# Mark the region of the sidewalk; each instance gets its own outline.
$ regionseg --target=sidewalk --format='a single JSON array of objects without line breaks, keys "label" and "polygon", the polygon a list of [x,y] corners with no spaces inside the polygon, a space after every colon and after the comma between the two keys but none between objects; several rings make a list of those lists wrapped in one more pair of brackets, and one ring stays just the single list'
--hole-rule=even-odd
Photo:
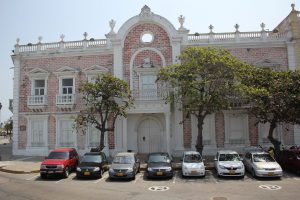
[{"label": "sidewalk", "polygon": [[[1,161],[0,159],[0,171],[9,173],[22,174],[35,173],[39,173],[40,165],[44,158],[45,157],[39,157],[17,156],[13,156],[12,153],[12,147],[8,140],[4,140],[0,138],[0,151],[2,159]],[[205,166],[206,170],[212,170],[213,168],[213,158],[211,157],[204,157],[205,161]],[[173,164],[173,168],[176,170],[181,170],[181,162],[179,158],[175,158]],[[142,159],[141,161],[141,171],[145,171],[147,166],[147,165]]]}]

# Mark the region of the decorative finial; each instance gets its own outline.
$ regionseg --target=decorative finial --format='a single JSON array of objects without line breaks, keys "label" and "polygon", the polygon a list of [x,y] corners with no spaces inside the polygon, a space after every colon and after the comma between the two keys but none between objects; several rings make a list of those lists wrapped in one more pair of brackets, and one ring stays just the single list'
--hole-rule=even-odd
[{"label": "decorative finial", "polygon": [[211,23],[208,28],[210,29],[210,33],[214,33],[213,32],[214,27]]},{"label": "decorative finial", "polygon": [[292,10],[293,11],[295,11],[295,4],[291,4]]},{"label": "decorative finial", "polygon": [[65,37],[65,35],[63,34],[60,35],[61,42],[63,42]]},{"label": "decorative finial", "polygon": [[88,35],[88,33],[86,32],[83,33],[84,39],[85,40],[86,40]]},{"label": "decorative finial", "polygon": [[261,23],[260,26],[262,29],[262,31],[265,31],[265,24],[263,23]]},{"label": "decorative finial", "polygon": [[116,21],[112,19],[109,21],[109,25],[111,29],[110,34],[114,34],[115,32],[114,33],[114,28],[116,24]]},{"label": "decorative finial", "polygon": [[185,21],[185,17],[182,15],[181,14],[178,18],[178,20],[180,24],[180,28],[178,29],[185,29],[183,26],[183,25]]},{"label": "decorative finial", "polygon": [[17,43],[15,44],[19,45],[20,38],[17,38],[16,41]]},{"label": "decorative finial", "polygon": [[139,16],[144,19],[151,18],[153,15],[153,13],[152,13],[150,8],[146,5],[141,9],[141,14],[140,12]]},{"label": "decorative finial", "polygon": [[43,38],[42,37],[42,36],[40,36],[39,35],[38,40],[40,44]]},{"label": "decorative finial", "polygon": [[236,23],[234,27],[236,30],[236,32],[239,32],[239,30],[238,30],[240,26],[237,24]]}]

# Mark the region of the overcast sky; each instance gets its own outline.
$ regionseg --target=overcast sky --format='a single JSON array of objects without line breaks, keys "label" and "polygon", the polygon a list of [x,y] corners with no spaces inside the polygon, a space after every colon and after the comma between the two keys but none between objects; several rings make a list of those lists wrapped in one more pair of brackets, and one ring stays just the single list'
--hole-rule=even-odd
[{"label": "overcast sky", "polygon": [[[88,38],[103,39],[110,30],[108,23],[111,19],[116,20],[116,24],[115,31],[130,18],[140,13],[141,8],[145,5],[149,6],[153,12],[166,18],[177,28],[179,27],[178,18],[179,14],[185,16],[185,27],[190,30],[190,33],[206,33],[209,31],[208,27],[211,23],[214,27],[214,32],[233,32],[236,22],[240,25],[240,31],[261,31],[260,24],[264,22],[267,29],[271,30],[281,22],[290,12],[292,3],[297,3],[296,0],[186,0],[46,0],[0,0],[0,101],[3,105],[0,118],[2,122],[8,119],[12,114],[8,109],[8,100],[13,97],[13,64],[10,56],[16,42],[16,38],[20,38],[20,44],[34,43],[38,42],[38,35],[43,37],[42,42],[58,42],[60,33],[65,35],[65,41],[82,40],[84,31],[89,34]],[[296,6],[296,10],[300,10],[300,1]]]}]

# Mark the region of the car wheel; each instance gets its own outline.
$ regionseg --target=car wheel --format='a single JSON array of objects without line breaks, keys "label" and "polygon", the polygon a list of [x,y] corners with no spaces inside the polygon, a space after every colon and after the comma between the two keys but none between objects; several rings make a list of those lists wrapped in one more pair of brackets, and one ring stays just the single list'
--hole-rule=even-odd
[{"label": "car wheel", "polygon": [[43,179],[47,178],[47,174],[40,174],[40,177]]},{"label": "car wheel", "polygon": [[64,178],[68,178],[69,174],[69,168],[67,166],[66,169],[64,171],[63,176]]},{"label": "car wheel", "polygon": [[256,174],[254,169],[252,169],[252,177],[255,178],[256,178]]}]

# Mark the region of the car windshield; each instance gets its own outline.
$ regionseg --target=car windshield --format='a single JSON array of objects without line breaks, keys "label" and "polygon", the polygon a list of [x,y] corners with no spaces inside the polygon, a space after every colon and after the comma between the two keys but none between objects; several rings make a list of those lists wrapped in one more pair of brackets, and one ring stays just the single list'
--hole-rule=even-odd
[{"label": "car windshield", "polygon": [[184,158],[184,162],[189,163],[201,163],[202,161],[202,159],[200,155],[198,154],[188,154],[190,155],[185,155]]},{"label": "car windshield", "polygon": [[84,156],[81,161],[82,162],[87,162],[100,163],[102,160],[100,155],[84,155]]},{"label": "car windshield", "polygon": [[164,155],[151,155],[149,158],[149,162],[151,163],[155,162],[153,163],[158,162],[170,162],[170,158],[169,160],[168,156]]},{"label": "car windshield", "polygon": [[47,158],[48,159],[68,159],[69,157],[69,153],[67,152],[51,152]]},{"label": "car windshield", "polygon": [[219,159],[219,161],[240,161],[240,158],[238,154],[220,154]]},{"label": "car windshield", "polygon": [[113,159],[113,163],[120,164],[130,164],[134,162],[134,161],[133,157],[129,156],[117,156]]},{"label": "car windshield", "polygon": [[253,161],[256,162],[275,162],[273,158],[268,154],[254,154],[253,157]]}]

